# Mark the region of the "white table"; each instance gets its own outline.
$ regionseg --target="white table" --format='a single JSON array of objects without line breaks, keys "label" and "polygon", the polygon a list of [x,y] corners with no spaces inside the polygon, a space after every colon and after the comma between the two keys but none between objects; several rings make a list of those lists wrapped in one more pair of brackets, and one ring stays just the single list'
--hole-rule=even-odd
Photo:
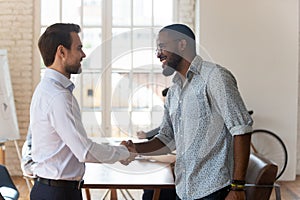
[{"label": "white table", "polygon": [[117,200],[116,189],[153,189],[154,191],[153,200],[159,200],[160,188],[174,188],[174,176],[170,164],[150,161],[146,160],[136,160],[125,166],[118,162],[114,164],[109,164],[87,163],[86,166],[86,171],[84,177],[84,184],[83,188],[87,188],[87,198],[90,199],[89,194],[89,189],[111,189],[111,200]]}]

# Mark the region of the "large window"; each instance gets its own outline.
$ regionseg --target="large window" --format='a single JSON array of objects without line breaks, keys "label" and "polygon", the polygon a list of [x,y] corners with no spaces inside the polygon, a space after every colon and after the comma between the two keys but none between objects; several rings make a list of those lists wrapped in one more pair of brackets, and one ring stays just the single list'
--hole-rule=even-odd
[{"label": "large window", "polygon": [[137,130],[149,130],[160,125],[163,113],[163,106],[164,100],[161,94],[162,90],[170,85],[171,79],[164,77],[161,73],[161,65],[155,57],[156,39],[156,34],[161,27],[174,22],[174,0],[51,0],[41,0],[41,31],[44,31],[47,26],[56,22],[77,23],[82,27],[81,37],[87,58],[83,61],[83,70],[81,74],[71,77],[77,87],[74,92],[82,109],[82,116],[84,125],[89,136],[108,136],[121,137],[134,136]]}]

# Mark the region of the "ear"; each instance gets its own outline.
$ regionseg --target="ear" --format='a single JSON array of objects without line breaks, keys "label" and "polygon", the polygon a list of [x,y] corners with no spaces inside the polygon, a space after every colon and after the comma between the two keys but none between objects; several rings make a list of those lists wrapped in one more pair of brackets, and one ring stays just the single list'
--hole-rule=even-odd
[{"label": "ear", "polygon": [[179,44],[179,49],[180,51],[184,51],[186,49],[187,45],[187,41],[184,39],[183,39],[179,41],[178,46]]},{"label": "ear", "polygon": [[65,49],[63,45],[59,45],[57,48],[57,53],[56,51],[57,55],[59,55],[60,57],[64,57],[65,55]]}]

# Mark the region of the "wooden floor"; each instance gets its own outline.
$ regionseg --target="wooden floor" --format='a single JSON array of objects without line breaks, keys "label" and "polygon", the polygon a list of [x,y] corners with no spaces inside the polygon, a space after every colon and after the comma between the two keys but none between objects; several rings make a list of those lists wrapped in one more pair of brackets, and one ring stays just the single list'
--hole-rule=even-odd
[{"label": "wooden floor", "polygon": [[[281,196],[281,200],[300,200],[300,176],[297,176],[295,181],[279,181],[278,183],[280,186]],[[29,191],[25,180],[21,177],[13,177],[13,180],[20,193],[20,197],[19,200],[29,200]],[[103,190],[91,190],[91,198],[92,200],[96,199],[100,199],[105,193],[107,191]],[[143,190],[129,190],[130,194],[132,195],[134,199],[138,200],[141,199],[142,191]],[[126,199],[122,195],[121,191],[118,191],[118,195],[120,200]],[[275,200],[275,197],[273,193],[270,199],[271,200]],[[84,197],[85,197],[85,193],[83,192]],[[126,196],[126,192],[123,191],[125,194]],[[104,199],[108,199],[110,198],[106,198]]]}]

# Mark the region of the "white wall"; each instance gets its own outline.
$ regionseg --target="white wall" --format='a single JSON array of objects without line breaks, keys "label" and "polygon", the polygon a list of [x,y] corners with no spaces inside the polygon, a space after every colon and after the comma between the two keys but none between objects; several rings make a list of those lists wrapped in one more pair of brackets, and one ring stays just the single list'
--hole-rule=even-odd
[{"label": "white wall", "polygon": [[211,56],[212,60],[230,69],[238,80],[238,84],[243,97],[249,109],[254,109],[254,119],[255,123],[254,128],[264,128],[272,130],[278,134],[284,141],[288,148],[289,160],[287,169],[281,180],[291,180],[295,178],[296,168],[297,117],[298,79],[298,7],[298,0],[253,0],[249,1],[241,0],[200,0],[200,37],[201,49],[204,50]]}]

